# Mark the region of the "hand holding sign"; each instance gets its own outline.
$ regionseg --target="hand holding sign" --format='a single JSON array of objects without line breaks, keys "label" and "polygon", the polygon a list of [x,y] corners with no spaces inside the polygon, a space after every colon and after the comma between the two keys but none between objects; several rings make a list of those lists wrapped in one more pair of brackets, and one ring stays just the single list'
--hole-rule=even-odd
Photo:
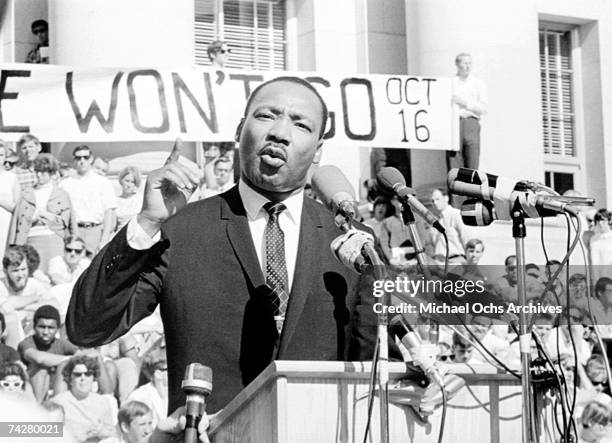
[{"label": "hand holding sign", "polygon": [[138,216],[138,224],[151,236],[158,232],[162,223],[172,215],[185,206],[189,198],[199,184],[202,174],[196,164],[185,158],[180,156],[182,145],[181,139],[177,139],[167,160],[163,167],[153,171],[147,176],[142,209]]}]

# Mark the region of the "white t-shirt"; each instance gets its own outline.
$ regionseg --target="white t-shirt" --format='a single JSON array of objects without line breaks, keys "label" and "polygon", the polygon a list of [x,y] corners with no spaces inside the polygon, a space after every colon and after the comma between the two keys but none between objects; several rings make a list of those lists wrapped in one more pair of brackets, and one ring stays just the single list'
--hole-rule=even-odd
[{"label": "white t-shirt", "polygon": [[66,191],[70,197],[77,222],[82,223],[102,223],[104,218],[104,212],[109,209],[115,209],[117,206],[116,198],[112,184],[107,178],[101,176],[90,170],[85,176],[77,175],[67,178],[60,183],[60,187]]}]

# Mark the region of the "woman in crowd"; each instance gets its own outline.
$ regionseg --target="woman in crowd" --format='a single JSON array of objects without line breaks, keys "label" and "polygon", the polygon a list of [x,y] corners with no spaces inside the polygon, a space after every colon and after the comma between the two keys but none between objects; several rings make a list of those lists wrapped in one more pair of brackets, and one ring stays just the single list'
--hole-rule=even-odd
[{"label": "woman in crowd", "polygon": [[393,211],[390,202],[384,197],[377,197],[373,204],[373,217],[365,221],[364,224],[372,228],[377,238],[381,239],[381,233],[384,219],[393,215]]},{"label": "woman in crowd", "polygon": [[72,233],[76,232],[76,221],[68,194],[56,185],[54,180],[59,170],[59,163],[51,154],[39,154],[33,164],[37,179],[36,187],[23,193],[14,213],[9,234],[9,243],[21,245],[28,243],[34,247],[40,255],[41,261],[41,270],[47,274],[49,260],[54,257],[63,253],[64,247],[64,239]]},{"label": "woman in crowd", "polygon": [[52,401],[62,406],[65,412],[65,423],[67,428],[76,436],[79,441],[97,441],[114,435],[114,415],[108,401],[99,394],[93,392],[94,381],[99,377],[100,366],[96,359],[83,355],[74,355],[63,368],[62,374],[70,389],[61,393],[52,398]]},{"label": "woman in crowd", "polygon": [[597,401],[592,401],[585,406],[578,423],[578,429],[579,443],[597,443],[601,441],[609,430],[609,425],[612,419],[612,415],[609,407]]},{"label": "woman in crowd", "polygon": [[17,176],[12,172],[5,169],[4,165],[9,153],[8,147],[4,141],[0,140],[0,257],[4,255],[4,249],[7,242],[7,236],[13,211],[20,196],[20,187],[18,183]]},{"label": "woman in crowd", "polygon": [[130,219],[140,211],[142,204],[142,195],[139,191],[141,183],[141,177],[138,169],[132,166],[128,166],[121,171],[119,175],[119,181],[122,191],[117,200],[117,207],[116,211],[117,219],[117,231],[127,224]]},{"label": "woman in crowd", "polygon": [[0,364],[0,390],[11,393],[18,394],[24,394],[26,391],[26,385],[27,381],[25,371],[20,363],[12,362]]}]

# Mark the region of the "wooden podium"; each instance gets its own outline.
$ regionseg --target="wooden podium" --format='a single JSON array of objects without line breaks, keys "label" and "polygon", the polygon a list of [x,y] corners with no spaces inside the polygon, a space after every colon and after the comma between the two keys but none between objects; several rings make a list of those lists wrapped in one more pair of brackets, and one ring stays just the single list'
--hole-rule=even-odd
[{"label": "wooden podium", "polygon": [[[212,420],[209,434],[213,443],[320,443],[362,443],[367,416],[367,397],[371,364],[359,362],[274,361]],[[519,380],[505,374],[498,374],[492,366],[470,366],[459,364],[450,366],[451,372],[463,378],[466,383],[449,402],[444,432],[444,442],[502,442],[515,443],[521,439],[521,388]],[[410,407],[390,404],[390,442],[413,442],[418,443],[437,442],[442,408],[437,407],[424,424]],[[369,442],[380,441],[378,405],[375,400]],[[391,382],[404,378],[406,365],[402,363],[390,363],[389,368]]]}]

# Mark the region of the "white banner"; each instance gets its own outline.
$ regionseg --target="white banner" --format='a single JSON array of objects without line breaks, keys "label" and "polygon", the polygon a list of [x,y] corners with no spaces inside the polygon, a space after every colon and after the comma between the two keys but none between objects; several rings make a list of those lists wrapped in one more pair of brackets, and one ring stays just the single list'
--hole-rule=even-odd
[{"label": "white banner", "polygon": [[119,68],[87,68],[50,65],[0,64],[0,138],[13,142],[26,133],[32,133],[47,142],[168,141],[179,137],[186,141],[216,141],[233,140],[236,127],[242,115],[248,95],[259,83],[278,76],[293,75],[306,79],[318,89],[328,105],[330,117],[325,137],[340,145],[429,149],[458,149],[458,120],[451,104],[451,79],[446,78],[382,75],[348,75],[277,71],[212,70],[198,67],[173,70],[150,68],[127,69]]}]

